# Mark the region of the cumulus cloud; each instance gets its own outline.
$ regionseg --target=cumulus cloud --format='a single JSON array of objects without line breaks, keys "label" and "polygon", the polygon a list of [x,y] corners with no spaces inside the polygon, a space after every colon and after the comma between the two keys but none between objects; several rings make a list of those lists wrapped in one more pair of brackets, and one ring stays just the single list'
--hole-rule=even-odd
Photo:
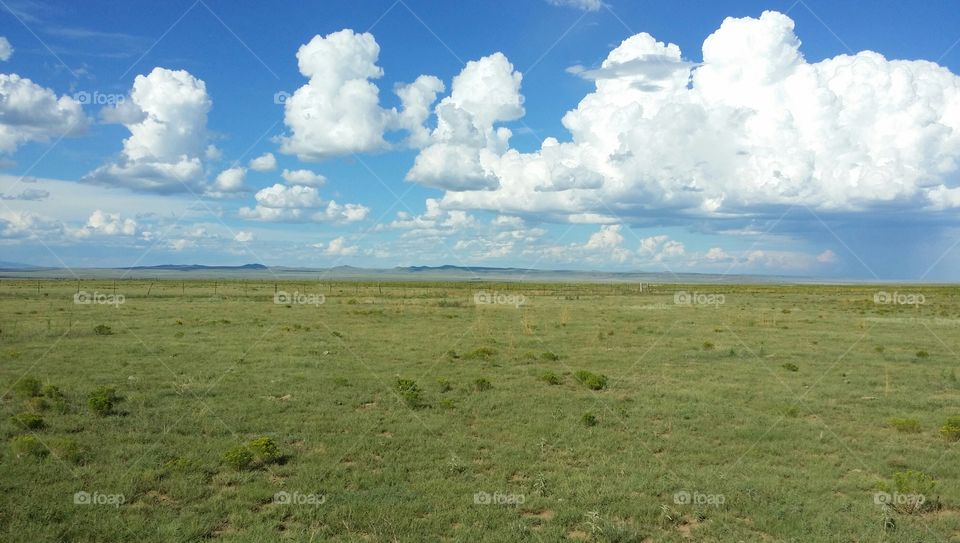
[{"label": "cumulus cloud", "polygon": [[0,61],[8,61],[11,57],[14,50],[12,46],[6,37],[0,36]]},{"label": "cumulus cloud", "polygon": [[355,222],[363,219],[369,214],[369,208],[356,204],[341,205],[333,201],[325,202],[315,187],[297,185],[287,186],[279,183],[256,192],[255,196],[256,204],[253,208],[241,207],[238,214],[243,218],[254,220],[274,222]]},{"label": "cumulus cloud", "polygon": [[43,142],[63,136],[79,135],[88,127],[88,121],[79,102],[68,96],[59,97],[50,89],[39,86],[27,78],[23,78],[16,74],[0,74],[0,153],[12,153],[22,144],[29,142]]},{"label": "cumulus cloud", "polygon": [[0,193],[0,199],[5,200],[34,201],[46,200],[50,195],[49,191],[38,189],[29,188],[22,191],[18,194],[6,194]]},{"label": "cumulus cloud", "polygon": [[569,7],[586,11],[598,11],[603,6],[603,2],[600,0],[546,0],[550,5],[565,7]]},{"label": "cumulus cloud", "polygon": [[323,254],[330,256],[349,256],[356,255],[358,251],[357,246],[348,246],[345,238],[342,236],[332,240],[325,246],[322,244],[316,244],[315,247],[324,249]]},{"label": "cumulus cloud", "polygon": [[[447,189],[441,205],[456,209],[485,209],[518,214],[529,213],[572,222],[587,216],[609,222],[610,216],[644,219],[650,216],[746,217],[771,214],[788,205],[805,205],[813,209],[856,214],[886,207],[947,209],[960,205],[957,171],[960,164],[960,79],[945,68],[926,61],[889,60],[870,50],[811,63],[803,57],[792,19],[777,12],[765,12],[758,18],[727,19],[703,44],[703,63],[695,66],[684,59],[678,46],[661,42],[644,33],[630,37],[613,50],[598,68],[581,75],[592,79],[595,89],[562,118],[571,136],[569,143],[547,138],[538,152],[522,153],[512,149],[482,157],[479,163],[486,180],[474,187],[452,183],[440,184],[427,175],[407,175],[414,181]],[[468,176],[477,175],[477,161],[448,161]],[[488,146],[473,144],[472,149],[492,152]]]},{"label": "cumulus cloud", "polygon": [[294,185],[301,185],[313,187],[318,187],[323,186],[326,182],[326,177],[309,170],[305,169],[292,170],[284,169],[281,175],[284,180],[289,184]]},{"label": "cumulus cloud", "polygon": [[249,164],[250,169],[260,172],[266,172],[275,170],[277,167],[277,161],[275,157],[272,153],[268,152],[260,156],[251,160]]},{"label": "cumulus cloud", "polygon": [[137,223],[134,219],[126,218],[122,218],[119,214],[107,213],[97,210],[92,213],[84,227],[77,232],[78,237],[84,237],[92,235],[98,235],[115,236],[119,235],[128,236],[132,236],[136,235],[137,229]]},{"label": "cumulus cloud", "polygon": [[499,184],[493,170],[493,163],[508,147],[511,131],[504,127],[494,128],[495,123],[518,119],[524,114],[523,97],[520,93],[522,76],[502,53],[495,53],[475,61],[470,61],[453,80],[450,95],[442,99],[435,108],[437,123],[429,138],[430,144],[420,152],[406,178],[427,186],[452,190],[486,190],[496,188]]},{"label": "cumulus cloud", "polygon": [[248,191],[244,183],[247,172],[246,168],[240,167],[233,167],[224,170],[218,174],[208,194],[212,196],[219,197],[227,196]]},{"label": "cumulus cloud", "polygon": [[241,243],[246,243],[254,240],[254,234],[248,231],[239,231],[234,235],[234,240]]},{"label": "cumulus cloud", "polygon": [[120,159],[100,167],[84,177],[85,181],[163,193],[202,190],[204,182],[204,171],[201,159],[208,151],[207,114],[212,104],[207,94],[205,83],[183,70],[176,71],[156,67],[150,74],[136,77],[128,100],[123,101],[124,112],[118,111],[105,116],[120,121],[132,134],[124,141]]}]

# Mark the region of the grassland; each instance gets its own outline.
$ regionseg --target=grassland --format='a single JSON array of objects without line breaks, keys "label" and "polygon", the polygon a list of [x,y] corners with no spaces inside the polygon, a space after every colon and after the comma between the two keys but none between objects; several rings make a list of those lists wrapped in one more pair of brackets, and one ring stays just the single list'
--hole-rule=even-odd
[{"label": "grassland", "polygon": [[[954,287],[657,285],[533,285],[93,281],[0,281],[0,541],[682,541],[960,541],[960,462],[947,419],[960,414],[960,290]],[[876,304],[874,293],[895,290],[924,295],[922,305]],[[74,304],[76,291],[100,296],[123,295],[123,304]],[[923,495],[923,507],[904,506],[898,497]],[[678,290],[697,295],[692,305],[675,304]],[[894,497],[889,505],[877,504],[878,490]],[[275,291],[299,295],[275,302]]]}]

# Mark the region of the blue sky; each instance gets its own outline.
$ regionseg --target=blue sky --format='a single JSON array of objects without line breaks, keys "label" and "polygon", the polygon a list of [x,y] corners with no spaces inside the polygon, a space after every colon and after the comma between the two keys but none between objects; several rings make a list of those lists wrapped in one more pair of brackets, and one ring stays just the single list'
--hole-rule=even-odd
[{"label": "blue sky", "polygon": [[118,266],[168,263],[391,266],[444,264],[614,270],[786,274],[873,279],[960,280],[957,217],[960,194],[960,16],[951,2],[872,2],[869,11],[852,2],[628,2],[589,0],[498,2],[270,2],[61,3],[2,0],[0,9],[0,156],[0,260],[59,266]]}]

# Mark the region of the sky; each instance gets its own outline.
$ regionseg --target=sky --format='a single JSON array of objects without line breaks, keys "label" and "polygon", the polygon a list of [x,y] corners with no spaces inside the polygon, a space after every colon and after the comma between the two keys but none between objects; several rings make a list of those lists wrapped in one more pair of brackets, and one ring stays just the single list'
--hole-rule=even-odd
[{"label": "sky", "polygon": [[0,0],[0,261],[59,267],[114,267],[174,264],[376,267],[448,265],[619,271],[735,273],[916,281],[960,281],[960,12],[951,1],[861,3],[808,0],[773,2],[570,0],[242,2],[211,0],[47,2]]}]

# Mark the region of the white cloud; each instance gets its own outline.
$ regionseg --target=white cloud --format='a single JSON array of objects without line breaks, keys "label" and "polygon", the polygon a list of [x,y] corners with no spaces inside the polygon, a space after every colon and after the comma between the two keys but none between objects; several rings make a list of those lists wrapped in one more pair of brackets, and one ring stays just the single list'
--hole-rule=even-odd
[{"label": "white cloud", "polygon": [[555,6],[569,7],[586,11],[598,11],[603,6],[603,2],[600,0],[547,0],[548,3]]},{"label": "white cloud", "polygon": [[[207,113],[212,105],[204,83],[184,70],[175,71],[156,67],[149,75],[137,75],[129,99],[123,102],[128,111],[107,114],[106,117],[119,119],[132,134],[124,140],[120,160],[100,167],[83,178],[88,181],[162,193],[201,190],[204,182],[204,173],[201,159],[208,151]],[[134,107],[142,113],[136,116],[130,109]]]},{"label": "white cloud", "polygon": [[[324,250],[324,254],[330,256],[349,256],[356,255],[358,251],[357,246],[348,246],[345,238],[341,236],[330,241]],[[324,244],[316,244],[316,248],[323,248]]]},{"label": "white cloud", "polygon": [[275,157],[272,153],[268,152],[258,157],[253,159],[249,163],[249,167],[254,170],[260,172],[266,172],[275,170],[277,167],[277,161]]},{"label": "white cloud", "polygon": [[256,192],[255,196],[256,204],[255,208],[241,207],[238,214],[243,218],[262,221],[283,222],[299,222],[303,221],[324,222],[353,222],[365,219],[369,212],[369,208],[356,204],[339,205],[334,201],[324,202],[316,188],[299,185],[288,186],[279,183]]},{"label": "white cloud", "polygon": [[[549,137],[538,152],[527,153],[474,144],[488,153],[469,160],[430,161],[436,174],[419,173],[424,164],[415,164],[408,178],[422,184],[448,189],[441,201],[444,208],[493,210],[502,213],[535,213],[552,220],[576,221],[591,217],[608,223],[610,216],[646,218],[652,210],[674,216],[741,217],[774,213],[777,207],[800,204],[818,210],[859,213],[885,207],[944,209],[960,205],[955,193],[960,159],[960,78],[932,62],[890,60],[870,51],[810,63],[803,58],[791,19],[780,13],[766,12],[759,18],[729,19],[703,43],[703,63],[695,67],[683,59],[680,48],[641,33],[622,42],[590,76],[596,88],[562,119],[573,140],[565,144]],[[482,184],[457,183],[457,168],[466,179],[484,173]]]},{"label": "white cloud", "polygon": [[242,167],[233,167],[222,171],[217,176],[213,185],[212,190],[214,193],[227,194],[242,192],[246,190],[244,183],[247,171]]},{"label": "white cloud", "polygon": [[323,186],[326,182],[326,178],[322,175],[316,173],[312,171],[304,169],[292,170],[284,169],[281,175],[286,182],[292,185],[303,185],[313,187],[318,187]]},{"label": "white cloud", "polygon": [[397,118],[397,126],[409,130],[408,143],[416,147],[426,145],[430,139],[430,131],[423,125],[430,114],[430,108],[436,100],[438,94],[446,89],[443,82],[435,76],[421,75],[413,83],[397,86],[395,92],[400,99],[403,107]]},{"label": "white cloud", "polygon": [[838,261],[838,257],[833,251],[828,249],[819,254],[816,258],[817,262],[822,263],[834,263]]},{"label": "white cloud", "polygon": [[92,213],[83,229],[79,230],[77,234],[80,238],[91,235],[98,235],[115,236],[119,235],[128,236],[132,236],[136,235],[137,229],[137,222],[129,218],[124,219],[118,214],[106,213],[100,210],[97,210]]},{"label": "white cloud", "polygon": [[6,37],[0,36],[0,61],[8,61],[11,57],[14,50],[12,46]]},{"label": "white cloud", "polygon": [[88,121],[79,102],[68,96],[57,97],[54,92],[16,74],[0,74],[0,153],[13,153],[19,145],[29,142],[43,142],[66,135],[76,135],[81,133],[88,127]]},{"label": "white cloud", "polygon": [[254,240],[254,234],[248,231],[239,231],[234,235],[234,240],[241,243],[246,243]]}]

